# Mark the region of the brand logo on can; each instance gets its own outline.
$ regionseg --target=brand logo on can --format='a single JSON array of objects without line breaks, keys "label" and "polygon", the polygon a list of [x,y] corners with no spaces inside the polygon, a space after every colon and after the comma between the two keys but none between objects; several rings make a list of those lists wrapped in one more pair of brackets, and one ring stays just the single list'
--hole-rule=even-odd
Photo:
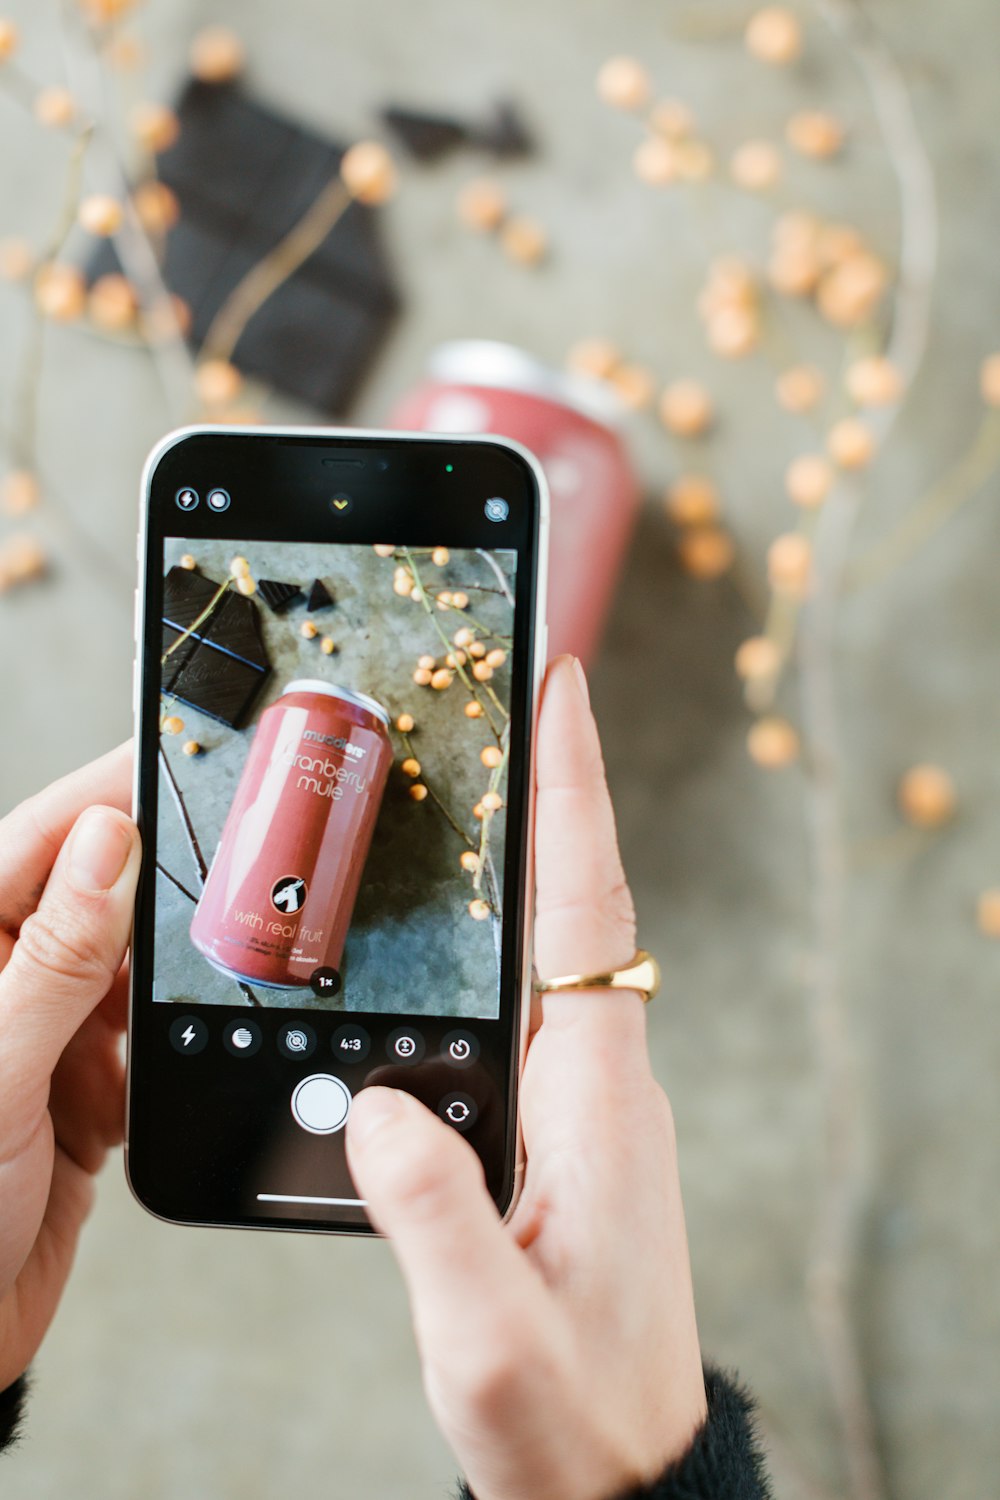
[{"label": "brand logo on can", "polygon": [[271,901],[275,909],[287,915],[299,912],[305,904],[307,892],[306,882],[299,877],[287,876],[276,881],[271,891]]},{"label": "brand logo on can", "polygon": [[306,729],[302,737],[303,739],[343,750],[351,757],[360,758],[364,756],[365,752],[364,748],[351,742],[345,737],[327,735],[313,729]]}]

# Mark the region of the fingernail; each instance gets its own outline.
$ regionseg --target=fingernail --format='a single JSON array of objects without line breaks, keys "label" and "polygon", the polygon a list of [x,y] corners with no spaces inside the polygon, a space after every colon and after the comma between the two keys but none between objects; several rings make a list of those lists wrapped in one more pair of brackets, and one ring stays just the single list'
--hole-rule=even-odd
[{"label": "fingernail", "polygon": [[397,1120],[405,1109],[406,1095],[395,1089],[373,1086],[364,1089],[354,1098],[349,1123],[349,1134],[354,1144],[363,1146],[381,1129]]},{"label": "fingernail", "polygon": [[581,692],[585,702],[590,705],[589,688],[585,672],[581,662],[577,657],[573,656],[572,659],[574,669]]},{"label": "fingernail", "polygon": [[78,820],[70,836],[68,852],[67,876],[71,884],[81,892],[94,894],[109,891],[123,872],[132,848],[132,840],[128,827],[106,809],[95,807],[85,811]]}]

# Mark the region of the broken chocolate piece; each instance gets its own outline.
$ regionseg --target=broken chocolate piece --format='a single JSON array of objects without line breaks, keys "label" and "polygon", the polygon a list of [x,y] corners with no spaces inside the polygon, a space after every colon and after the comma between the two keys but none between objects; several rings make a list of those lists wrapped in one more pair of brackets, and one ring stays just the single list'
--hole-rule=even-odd
[{"label": "broken chocolate piece", "polygon": [[269,579],[258,579],[257,584],[257,591],[275,614],[282,614],[295,602],[302,597],[302,590],[298,585]]},{"label": "broken chocolate piece", "polygon": [[308,597],[306,608],[310,613],[331,607],[334,602],[333,596],[323,581],[318,578],[312,584]]},{"label": "broken chocolate piece", "polygon": [[457,120],[428,112],[389,105],[381,111],[381,118],[413,158],[423,161],[435,160],[466,141],[466,128]]},{"label": "broken chocolate piece", "polygon": [[483,126],[469,132],[469,142],[500,157],[512,157],[532,154],[535,149],[535,142],[515,107],[510,101],[502,101],[495,106],[493,119]]},{"label": "broken chocolate piece", "polygon": [[199,620],[218,593],[219,585],[209,578],[175,566],[169,570],[164,581],[163,651],[176,647],[163,664],[162,691],[237,729],[271,671],[261,631],[259,612],[254,600],[227,589],[203,620]]}]

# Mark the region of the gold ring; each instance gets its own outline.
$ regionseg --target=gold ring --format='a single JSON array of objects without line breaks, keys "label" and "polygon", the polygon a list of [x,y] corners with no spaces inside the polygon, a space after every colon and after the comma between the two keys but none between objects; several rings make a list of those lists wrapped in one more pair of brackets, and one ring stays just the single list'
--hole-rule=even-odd
[{"label": "gold ring", "polygon": [[545,980],[536,979],[534,987],[540,993],[560,991],[602,989],[606,988],[637,991],[646,1004],[656,995],[659,988],[661,976],[660,968],[655,958],[645,950],[638,950],[627,966],[604,973],[567,975]]}]

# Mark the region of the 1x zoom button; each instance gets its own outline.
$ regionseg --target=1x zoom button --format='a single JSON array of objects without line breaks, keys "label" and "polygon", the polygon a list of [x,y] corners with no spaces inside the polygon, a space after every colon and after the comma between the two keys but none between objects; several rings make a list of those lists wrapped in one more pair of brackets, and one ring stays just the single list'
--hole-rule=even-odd
[{"label": "1x zoom button", "polygon": [[290,1106],[293,1117],[300,1126],[308,1132],[320,1135],[332,1134],[341,1129],[347,1121],[351,1105],[351,1093],[339,1078],[326,1074],[315,1074],[302,1079],[295,1088],[291,1097]]}]

